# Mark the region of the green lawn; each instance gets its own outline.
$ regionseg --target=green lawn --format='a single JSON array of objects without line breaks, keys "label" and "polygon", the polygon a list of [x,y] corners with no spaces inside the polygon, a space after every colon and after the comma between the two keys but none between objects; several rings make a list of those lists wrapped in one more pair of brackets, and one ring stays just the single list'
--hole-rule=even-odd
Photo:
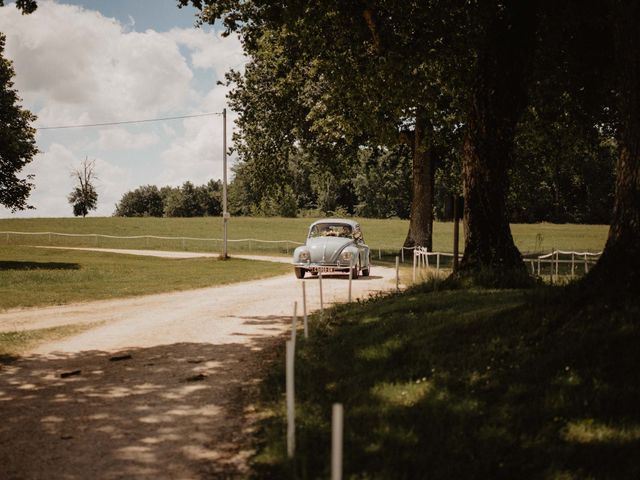
[{"label": "green lawn", "polygon": [[215,258],[171,259],[81,251],[42,249],[32,247],[0,246],[0,310],[16,307],[26,307],[131,296],[197,288],[232,283],[284,273],[291,269],[286,265],[268,262],[260,262],[236,259],[221,261]]},{"label": "green lawn", "polygon": [[[140,236],[149,235],[179,237],[222,238],[222,220],[218,218],[89,218],[14,219],[0,219],[0,231],[46,232],[98,234],[118,236]],[[515,242],[522,252],[550,252],[553,248],[579,250],[600,251],[605,243],[608,227],[602,225],[542,224],[512,225]],[[123,239],[50,237],[46,235],[30,237],[0,234],[0,244],[45,244],[75,246],[92,246],[122,248],[147,248],[181,250],[221,251],[220,242],[189,240]],[[263,218],[237,217],[229,220],[229,240],[252,238],[266,240],[289,240],[295,242],[304,242],[308,226],[314,219],[304,218]],[[388,255],[395,255],[404,241],[408,228],[408,221],[393,219],[358,219],[362,225],[365,238],[376,256],[378,248]],[[254,242],[230,242],[230,253],[252,251],[257,252],[290,253],[295,244],[262,244]],[[436,222],[434,226],[434,251],[452,252],[452,223]]]},{"label": "green lawn", "polygon": [[330,461],[330,419],[332,402],[341,402],[345,408],[344,479],[640,479],[640,355],[637,305],[622,313],[604,305],[595,309],[583,309],[566,303],[565,291],[545,286],[533,291],[451,290],[430,291],[432,287],[423,286],[405,293],[329,311],[325,319],[311,318],[309,341],[298,336],[296,368],[296,402],[297,452],[293,462],[287,460],[285,440],[284,359],[282,354],[264,383],[259,411],[267,412],[258,429],[257,454],[253,460],[256,478],[328,478]]}]

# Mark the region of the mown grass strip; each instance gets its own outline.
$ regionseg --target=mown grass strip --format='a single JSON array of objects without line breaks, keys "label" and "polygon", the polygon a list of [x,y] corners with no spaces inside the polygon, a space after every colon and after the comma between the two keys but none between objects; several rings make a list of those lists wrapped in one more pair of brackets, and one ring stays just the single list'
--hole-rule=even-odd
[{"label": "mown grass strip", "polygon": [[79,334],[101,324],[99,321],[98,323],[80,324],[71,324],[48,328],[18,331],[0,332],[0,363],[9,363],[20,355],[38,345],[46,342],[61,339],[73,335]]},{"label": "mown grass strip", "polygon": [[406,293],[336,308],[321,319],[313,317],[310,324],[310,340],[298,340],[296,367],[297,425],[297,449],[294,461],[286,459],[283,361],[278,361],[263,385],[261,409],[269,414],[260,424],[253,466],[256,478],[329,478],[331,404],[337,402],[345,404],[344,478],[391,479],[517,479],[640,478],[640,418],[639,327],[637,306],[622,312],[605,305],[575,312],[576,306],[564,301],[565,291],[546,287],[532,291],[450,290],[433,291],[423,286]]},{"label": "mown grass strip", "polygon": [[277,275],[290,271],[290,267],[284,264],[234,259],[221,261],[216,258],[171,259],[97,252],[39,249],[30,247],[0,246],[0,309],[62,304],[81,301],[108,299],[206,287],[226,284]]}]

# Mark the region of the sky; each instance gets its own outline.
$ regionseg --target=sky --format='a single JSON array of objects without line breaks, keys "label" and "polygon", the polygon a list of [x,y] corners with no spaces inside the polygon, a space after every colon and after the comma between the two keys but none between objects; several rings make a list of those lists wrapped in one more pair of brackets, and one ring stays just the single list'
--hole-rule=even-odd
[{"label": "sky", "polygon": [[[188,180],[196,184],[222,178],[222,119],[220,115],[104,127],[57,129],[53,127],[183,116],[222,111],[226,106],[227,87],[217,84],[231,68],[242,71],[247,59],[236,36],[222,37],[221,32],[210,26],[195,28],[196,12],[193,8],[178,9],[176,0],[39,0],[37,12],[22,16],[12,3],[0,8],[0,29],[6,36],[5,57],[13,61],[15,74],[14,81],[24,107],[38,116],[34,126],[41,127],[36,136],[39,153],[20,175],[35,174],[34,185],[29,202],[36,209],[13,213],[0,206],[0,218],[73,216],[67,197],[75,185],[71,174],[85,158],[94,161],[97,176],[98,208],[91,216],[111,216],[122,194],[141,185],[178,186]],[[230,144],[234,114],[228,111],[228,140]]]}]

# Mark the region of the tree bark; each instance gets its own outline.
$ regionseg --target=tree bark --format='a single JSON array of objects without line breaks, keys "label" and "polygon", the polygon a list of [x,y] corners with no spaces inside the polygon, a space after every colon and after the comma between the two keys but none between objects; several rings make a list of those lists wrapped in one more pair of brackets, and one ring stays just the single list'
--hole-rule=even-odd
[{"label": "tree bark", "polygon": [[527,274],[521,255],[514,243],[510,230],[506,208],[506,198],[509,170],[512,165],[512,154],[515,130],[519,119],[527,103],[527,79],[534,51],[537,20],[532,4],[537,2],[513,2],[507,4],[501,14],[496,13],[493,21],[487,26],[485,42],[479,52],[475,81],[472,90],[463,155],[465,252],[460,265],[459,274],[472,277],[485,276],[494,277],[498,284],[511,282],[518,277],[525,279]]},{"label": "tree bark", "polygon": [[418,109],[414,131],[413,148],[412,179],[412,195],[409,230],[404,244],[407,248],[418,246],[425,247],[432,252],[434,190],[435,162],[434,155],[434,149],[429,146],[429,141],[426,134],[427,128],[426,114],[423,109]]},{"label": "tree bark", "polygon": [[604,294],[611,293],[637,303],[640,296],[640,28],[640,5],[636,2],[618,0],[612,2],[612,23],[614,31],[615,59],[619,84],[618,105],[620,121],[619,144],[619,156],[617,160],[614,209],[608,237],[602,257],[585,280],[586,291],[598,297]]}]

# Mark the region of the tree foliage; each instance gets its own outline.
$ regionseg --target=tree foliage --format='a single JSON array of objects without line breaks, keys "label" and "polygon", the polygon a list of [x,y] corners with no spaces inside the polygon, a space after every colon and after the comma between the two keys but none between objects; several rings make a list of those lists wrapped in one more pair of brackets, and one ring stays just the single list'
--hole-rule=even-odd
[{"label": "tree foliage", "polygon": [[95,161],[89,161],[87,157],[81,163],[80,167],[72,172],[72,177],[76,180],[76,184],[68,197],[68,201],[72,206],[74,216],[81,216],[84,218],[91,210],[95,210],[97,207],[98,194],[94,184],[97,179],[95,168]]},{"label": "tree foliage", "polygon": [[3,57],[5,42],[5,36],[0,32],[0,204],[14,211],[29,208],[26,201],[34,185],[29,181],[34,177],[29,175],[22,179],[18,176],[24,167],[31,162],[34,156],[38,152],[35,140],[35,129],[30,125],[37,119],[32,113],[20,106],[20,99],[16,91],[13,87],[13,78],[15,74],[12,63]]},{"label": "tree foliage", "polygon": [[221,181],[210,181],[204,185],[196,186],[188,181],[179,187],[171,187],[167,186],[160,188],[153,185],[142,186],[132,191],[126,192],[116,206],[114,216],[133,217],[183,217],[216,216],[222,213],[221,195],[222,187]]}]

